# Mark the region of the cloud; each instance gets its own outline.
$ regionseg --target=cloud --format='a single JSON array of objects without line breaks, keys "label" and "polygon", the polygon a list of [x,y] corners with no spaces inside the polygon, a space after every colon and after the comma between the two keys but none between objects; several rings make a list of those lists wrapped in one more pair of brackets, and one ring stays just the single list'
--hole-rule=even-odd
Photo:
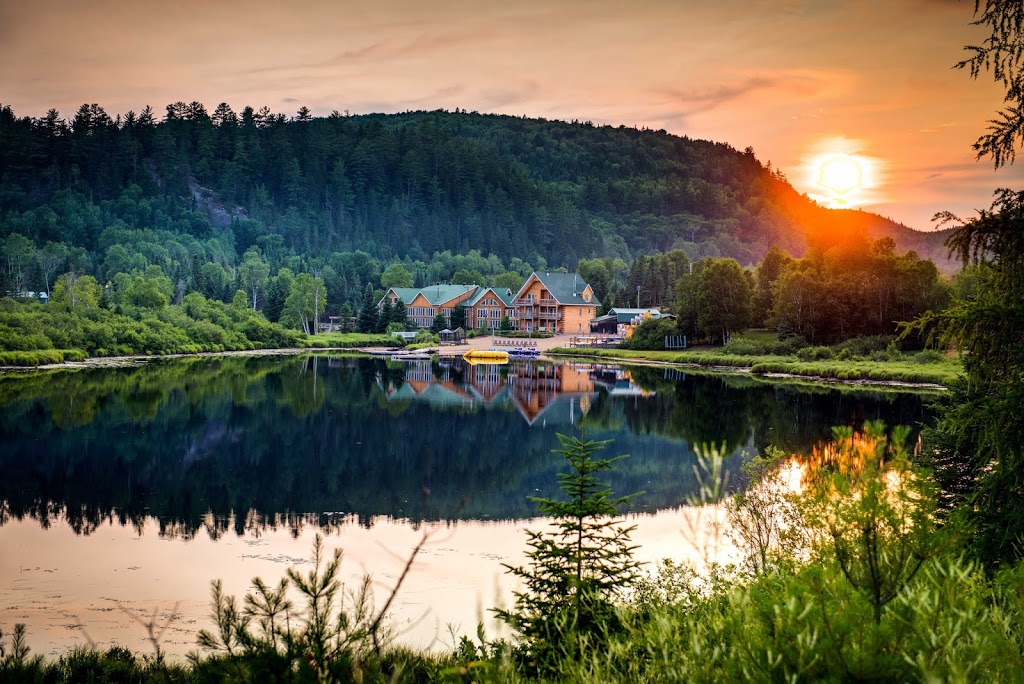
[{"label": "cloud", "polygon": [[685,116],[712,110],[722,105],[740,98],[750,93],[774,87],[778,84],[778,79],[773,77],[755,76],[738,83],[717,86],[709,89],[684,91],[673,89],[662,90],[662,93],[674,102],[684,105],[680,113]]},{"label": "cloud", "polygon": [[484,104],[488,107],[500,108],[514,104],[518,104],[536,97],[542,90],[540,86],[536,81],[530,80],[517,87],[512,88],[490,89],[482,91],[482,99]]},{"label": "cloud", "polygon": [[[762,91],[781,91],[788,97],[811,99],[846,90],[852,79],[846,72],[804,69],[783,71],[771,74],[753,74],[734,82],[703,89],[696,88],[686,91],[675,89],[663,89],[658,91],[680,110],[674,114],[683,117],[707,112]],[[806,116],[814,117],[819,110],[809,110]]]},{"label": "cloud", "polygon": [[348,64],[368,62],[378,62],[414,56],[419,57],[429,53],[449,48],[475,44],[493,40],[499,33],[491,28],[481,28],[466,31],[431,34],[422,34],[408,41],[382,40],[357,48],[346,50],[322,60],[286,65],[279,65],[248,70],[248,74],[271,73],[294,70],[327,69]]}]

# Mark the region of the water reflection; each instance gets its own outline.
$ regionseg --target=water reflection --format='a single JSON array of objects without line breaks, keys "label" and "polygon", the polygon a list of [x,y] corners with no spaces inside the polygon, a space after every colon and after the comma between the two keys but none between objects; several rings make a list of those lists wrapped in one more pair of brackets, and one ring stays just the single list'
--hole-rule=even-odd
[{"label": "water reflection", "polygon": [[732,459],[772,443],[791,453],[808,453],[836,424],[857,425],[870,418],[891,424],[917,424],[927,413],[921,396],[775,385],[740,376],[694,376],[672,369],[534,361],[497,366],[468,364],[459,359],[411,363],[342,357],[235,357],[173,360],[135,367],[0,378],[0,522],[31,517],[44,528],[61,519],[79,534],[89,534],[108,521],[142,530],[151,515],[163,537],[256,535],[265,530],[285,530],[297,537],[310,527],[336,529],[353,524],[368,527],[381,518],[417,521],[504,520],[530,518],[536,510],[527,497],[554,495],[562,462],[551,454],[557,432],[573,432],[586,412],[589,436],[614,440],[609,454],[630,453],[619,465],[611,485],[618,492],[646,491],[636,504],[647,513],[679,506],[692,489],[696,447],[724,443]]}]

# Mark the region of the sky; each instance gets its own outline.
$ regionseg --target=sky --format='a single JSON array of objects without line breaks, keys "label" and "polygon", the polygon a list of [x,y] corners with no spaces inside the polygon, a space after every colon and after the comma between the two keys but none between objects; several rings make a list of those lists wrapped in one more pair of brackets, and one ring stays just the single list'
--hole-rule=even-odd
[{"label": "sky", "polygon": [[[1002,92],[990,79],[975,81],[951,66],[964,57],[963,45],[980,42],[985,31],[970,25],[974,4],[968,0],[520,0],[364,0],[133,0],[0,0],[0,101],[21,116],[40,116],[53,107],[69,118],[82,103],[97,103],[112,115],[151,106],[160,114],[171,101],[202,101],[211,112],[219,102],[292,114],[304,105],[317,115],[463,108],[472,111],[652,128],[752,149],[759,159],[784,173],[797,189],[827,203],[860,206],[921,230],[931,229],[934,213],[948,210],[965,217],[990,205],[994,188],[1020,186],[1024,163],[996,171],[989,160],[976,161],[971,146],[1002,103]],[[822,164],[839,156],[855,163],[859,188],[841,195],[822,186]]]}]

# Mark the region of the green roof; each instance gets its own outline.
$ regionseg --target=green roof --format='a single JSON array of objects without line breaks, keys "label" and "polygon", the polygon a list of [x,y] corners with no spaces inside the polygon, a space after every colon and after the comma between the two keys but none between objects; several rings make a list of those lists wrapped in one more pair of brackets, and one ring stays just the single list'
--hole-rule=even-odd
[{"label": "green roof", "polygon": [[628,323],[634,318],[638,316],[642,316],[649,311],[652,318],[656,319],[661,317],[660,309],[654,308],[620,308],[616,307],[608,311],[609,316],[616,315],[618,323]]},{"label": "green roof", "polygon": [[[438,306],[478,287],[474,285],[463,285],[437,284],[422,288],[391,287],[388,291],[393,291],[403,302],[408,307],[420,292],[432,306]],[[383,298],[377,304],[378,308],[383,305]]]},{"label": "green roof", "polygon": [[588,285],[584,279],[576,273],[534,272],[534,274],[557,301],[561,304],[571,304],[600,306],[601,304],[595,293],[590,302],[585,302],[580,295]]},{"label": "green roof", "polygon": [[[389,290],[394,292],[402,302],[408,306],[420,291],[418,288],[392,287]],[[383,300],[377,304],[382,304]]]},{"label": "green roof", "polygon": [[473,290],[479,286],[473,285],[465,285],[435,284],[420,289],[418,292],[422,293],[431,305],[438,306],[457,297]]},{"label": "green roof", "polygon": [[467,306],[474,306],[489,293],[497,297],[507,309],[512,306],[512,302],[515,296],[515,292],[506,295],[507,288],[482,287],[476,294],[467,301]]}]

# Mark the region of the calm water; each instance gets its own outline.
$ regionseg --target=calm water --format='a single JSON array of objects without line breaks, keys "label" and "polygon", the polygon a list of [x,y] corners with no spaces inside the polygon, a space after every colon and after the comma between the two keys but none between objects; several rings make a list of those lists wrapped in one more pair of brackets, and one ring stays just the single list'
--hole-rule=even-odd
[{"label": "calm water", "polygon": [[2,377],[0,385],[0,629],[27,621],[34,650],[49,654],[87,640],[146,648],[137,616],[177,614],[164,638],[165,647],[178,654],[189,650],[206,619],[209,580],[223,577],[227,591],[242,594],[253,575],[273,580],[308,557],[314,533],[326,533],[328,545],[344,547],[349,578],[370,571],[383,598],[423,532],[431,535],[394,610],[394,623],[410,643],[450,642],[445,625],[453,621],[466,633],[511,589],[500,563],[519,563],[535,509],[527,497],[554,495],[562,458],[551,454],[558,432],[575,434],[584,418],[589,438],[611,440],[607,455],[627,454],[611,480],[616,493],[645,492],[636,501],[637,540],[644,560],[691,555],[714,541],[708,513],[681,508],[694,486],[695,451],[703,445],[723,445],[734,470],[744,456],[772,443],[799,455],[829,437],[831,426],[879,418],[890,424],[916,424],[928,417],[927,396],[778,385],[743,376],[687,375],[675,370],[538,362],[497,366],[471,366],[459,359],[440,364],[320,357],[233,357],[164,361],[138,367]]}]

